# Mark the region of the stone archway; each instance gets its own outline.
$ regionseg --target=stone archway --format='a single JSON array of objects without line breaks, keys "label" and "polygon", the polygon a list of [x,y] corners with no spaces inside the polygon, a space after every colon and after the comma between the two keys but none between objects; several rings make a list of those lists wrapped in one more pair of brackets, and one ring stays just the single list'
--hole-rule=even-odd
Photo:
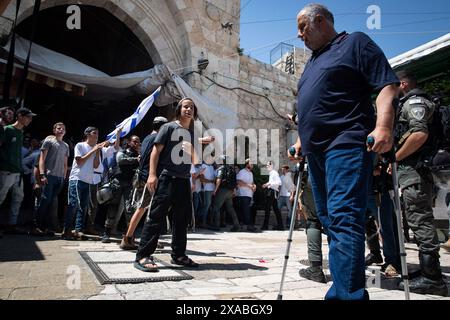
[{"label": "stone archway", "polygon": [[[141,0],[131,0],[127,1],[113,0],[80,0],[75,4],[93,6],[103,8],[120,20],[132,31],[145,47],[155,64],[164,64],[174,69],[181,67],[185,61],[186,51],[181,49],[181,47],[188,47],[185,42],[186,38],[180,35],[176,32],[180,27],[176,24],[175,19],[164,1],[159,1],[150,5],[147,1]],[[26,19],[32,14],[33,3],[30,1],[23,3],[19,14],[18,23]],[[57,6],[70,5],[74,3],[72,1],[64,0],[43,0],[41,6],[41,10]],[[15,11],[10,8],[9,13],[11,14]],[[183,35],[186,32],[179,32]]]}]

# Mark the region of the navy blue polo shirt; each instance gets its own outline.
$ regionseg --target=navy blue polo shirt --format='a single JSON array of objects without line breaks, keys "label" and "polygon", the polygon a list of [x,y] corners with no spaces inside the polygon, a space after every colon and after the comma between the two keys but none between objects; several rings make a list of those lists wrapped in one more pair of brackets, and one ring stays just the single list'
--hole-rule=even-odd
[{"label": "navy blue polo shirt", "polygon": [[390,84],[399,82],[381,49],[366,35],[360,32],[349,34],[342,32],[325,47],[318,52],[314,52],[307,64],[298,85],[298,101],[297,105],[298,119],[298,130],[302,145],[302,153],[323,152],[339,145],[365,145],[367,136],[375,127],[375,114],[371,99],[372,94]]}]

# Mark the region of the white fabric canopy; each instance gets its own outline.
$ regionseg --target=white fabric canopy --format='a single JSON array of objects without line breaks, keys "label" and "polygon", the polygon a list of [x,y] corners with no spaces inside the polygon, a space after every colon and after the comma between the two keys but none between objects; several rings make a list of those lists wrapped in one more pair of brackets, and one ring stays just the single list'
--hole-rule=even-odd
[{"label": "white fabric canopy", "polygon": [[[87,85],[89,95],[96,100],[113,100],[119,96],[125,96],[133,94],[149,94],[172,78],[181,96],[192,98],[199,110],[200,118],[207,129],[219,129],[225,137],[226,129],[233,129],[239,127],[239,122],[236,113],[227,106],[221,106],[203,96],[192,88],[179,76],[171,73],[165,65],[158,65],[149,70],[116,76],[112,76],[84,64],[77,60],[33,43],[30,60],[30,66],[53,76]],[[16,41],[15,54],[18,59],[24,62],[26,59],[30,41],[17,36]],[[174,102],[173,94],[167,94],[175,88],[166,85],[156,101],[155,105],[166,105]],[[4,47],[9,51],[9,44]]]},{"label": "white fabric canopy", "polygon": [[[87,98],[112,100],[134,94],[148,94],[156,89],[171,77],[165,65],[158,65],[151,69],[117,76],[111,76],[103,72],[89,66],[75,59],[33,43],[31,51],[30,62],[31,67],[56,77],[79,83],[84,84],[88,87],[88,94]],[[15,55],[20,61],[25,62],[28,52],[30,42],[16,35]],[[161,105],[166,105],[171,98],[164,97],[164,92],[159,99],[164,100],[156,104]],[[10,44],[5,45],[5,50],[9,51]]]}]

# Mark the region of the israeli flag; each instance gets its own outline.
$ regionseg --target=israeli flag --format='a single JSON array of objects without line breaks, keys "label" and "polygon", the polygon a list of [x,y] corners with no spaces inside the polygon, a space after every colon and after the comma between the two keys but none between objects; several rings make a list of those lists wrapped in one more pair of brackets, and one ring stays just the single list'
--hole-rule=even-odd
[{"label": "israeli flag", "polygon": [[129,134],[140,122],[145,116],[148,111],[152,106],[155,100],[158,96],[161,90],[161,85],[158,89],[149,96],[143,100],[134,113],[129,117],[124,120],[118,125],[117,125],[115,130],[109,134],[108,134],[106,139],[111,143],[114,143],[116,139],[116,133],[117,129],[122,128],[122,130],[120,138],[122,138]]}]

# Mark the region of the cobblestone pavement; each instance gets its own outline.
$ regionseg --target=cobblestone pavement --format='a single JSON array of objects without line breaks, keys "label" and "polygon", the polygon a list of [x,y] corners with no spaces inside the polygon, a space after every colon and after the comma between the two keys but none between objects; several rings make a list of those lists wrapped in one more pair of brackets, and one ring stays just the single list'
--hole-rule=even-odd
[{"label": "cobblestone pavement", "polygon": [[[80,255],[79,251],[120,251],[117,243],[103,244],[99,241],[66,241],[56,237],[52,239],[20,235],[4,235],[0,242],[0,299],[69,299],[96,300],[100,299],[129,300],[137,299],[202,300],[242,299],[247,300],[275,300],[279,291],[288,231],[266,231],[258,233],[236,232],[215,232],[203,229],[188,233],[188,254],[192,259],[201,264],[198,270],[183,270],[192,276],[193,280],[151,282],[135,284],[115,284],[101,285],[92,271]],[[288,263],[283,293],[283,300],[321,300],[331,284],[329,270],[325,270],[328,281],[326,285],[299,278],[298,269],[306,267],[304,260],[307,260],[306,236],[304,231],[295,231]],[[381,287],[368,288],[371,299],[384,300],[404,300],[404,293],[395,289],[399,278],[387,280],[382,274]],[[407,258],[410,270],[419,268],[416,245],[407,244]],[[441,248],[441,264],[448,285],[450,281],[450,253]],[[162,236],[162,242],[167,245],[154,256],[167,263],[170,259],[170,236]],[[442,299],[450,299],[436,296],[411,294],[411,299],[429,300]],[[324,254],[325,260],[328,249],[324,236]]]}]

